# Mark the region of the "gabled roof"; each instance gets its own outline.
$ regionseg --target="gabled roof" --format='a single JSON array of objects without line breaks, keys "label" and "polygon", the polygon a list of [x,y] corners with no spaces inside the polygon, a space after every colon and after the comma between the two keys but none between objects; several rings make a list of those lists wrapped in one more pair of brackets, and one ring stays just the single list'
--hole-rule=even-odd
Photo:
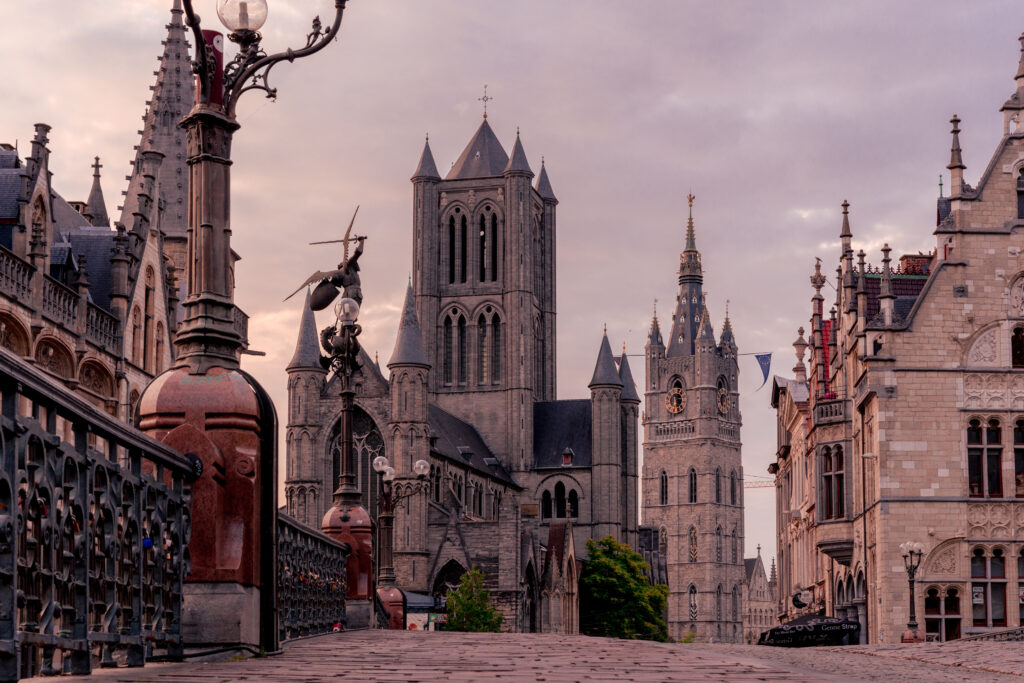
[{"label": "gabled roof", "polygon": [[578,399],[534,403],[534,468],[546,468],[563,467],[563,453],[568,449],[573,450],[571,467],[589,467],[592,463],[592,408],[590,399]]},{"label": "gabled roof", "polygon": [[428,407],[428,420],[432,439],[431,452],[463,467],[467,467],[492,479],[496,479],[516,488],[522,488],[511,476],[490,449],[476,428],[431,403]]},{"label": "gabled roof", "polygon": [[406,293],[403,311],[394,349],[390,359],[387,364],[389,368],[399,365],[412,365],[430,367],[423,345],[421,332],[415,308],[415,296],[410,282]]},{"label": "gabled roof", "polygon": [[286,370],[308,368],[323,369],[320,360],[319,342],[314,314],[310,306],[310,292],[308,288],[304,301],[299,326],[299,331],[294,354]]},{"label": "gabled roof", "polygon": [[501,176],[507,166],[509,158],[486,119],[485,119],[474,135],[445,178],[447,180],[493,177]]},{"label": "gabled roof", "polygon": [[110,293],[112,285],[111,263],[110,259],[116,233],[108,229],[93,229],[81,228],[64,231],[63,234],[75,255],[84,255],[86,259],[86,270],[89,282],[89,296],[96,305],[106,310],[110,310]]},{"label": "gabled roof", "polygon": [[593,376],[588,386],[590,388],[597,386],[617,386],[621,387],[623,383],[619,376],[611,351],[609,341],[605,332],[602,340]]}]

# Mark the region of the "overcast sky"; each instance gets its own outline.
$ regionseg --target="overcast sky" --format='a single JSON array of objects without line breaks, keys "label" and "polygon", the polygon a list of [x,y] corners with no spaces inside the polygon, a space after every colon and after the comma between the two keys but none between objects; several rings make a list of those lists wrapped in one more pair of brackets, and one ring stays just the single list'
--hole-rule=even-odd
[{"label": "overcast sky", "polygon": [[[361,204],[357,228],[369,236],[362,262],[364,347],[388,360],[411,261],[411,177],[428,131],[437,165],[443,176],[480,123],[483,83],[490,86],[489,122],[508,151],[518,126],[534,171],[544,157],[558,199],[558,398],[585,398],[604,323],[615,350],[625,341],[630,354],[642,354],[655,298],[663,321],[669,319],[685,227],[687,192],[697,195],[694,212],[711,318],[719,332],[727,299],[741,353],[775,352],[772,373],[789,376],[795,359],[791,344],[809,317],[814,256],[834,274],[842,199],[850,200],[855,249],[865,248],[876,263],[881,243],[890,242],[895,255],[932,249],[938,177],[949,161],[949,117],[960,114],[967,181],[975,183],[1001,136],[1000,104],[1012,93],[1024,16],[1020,1],[776,2],[382,0],[350,0],[338,42],[315,56],[274,69],[277,103],[253,93],[242,99],[233,152],[233,248],[244,257],[237,268],[237,301],[251,315],[250,344],[268,356],[244,361],[282,408],[285,404],[285,367],[294,349],[300,299],[280,303],[311,272],[340,260],[330,250],[304,246],[308,241],[340,237],[356,204]],[[102,157],[108,213],[116,214],[172,0],[48,0],[2,4],[0,140],[28,146],[35,121],[50,123],[54,187],[67,199],[87,198],[93,155]],[[745,355],[740,362],[743,456],[747,478],[765,477],[775,451],[774,417],[755,360]],[[271,0],[264,44],[269,52],[302,42],[312,15],[334,16],[329,0]],[[773,489],[746,491],[746,554],[775,555]],[[216,24],[213,0],[194,0],[209,29]]]}]

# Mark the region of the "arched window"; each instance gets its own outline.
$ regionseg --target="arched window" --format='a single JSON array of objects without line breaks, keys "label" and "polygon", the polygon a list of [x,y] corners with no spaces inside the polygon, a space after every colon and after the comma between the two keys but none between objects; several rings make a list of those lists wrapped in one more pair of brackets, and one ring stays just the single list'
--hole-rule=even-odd
[{"label": "arched window", "polygon": [[481,214],[479,220],[478,250],[479,282],[486,282],[487,248],[487,238],[486,221],[485,216]]},{"label": "arched window", "polygon": [[498,218],[496,213],[492,213],[491,218],[491,248],[490,252],[491,268],[490,276],[492,281],[497,281],[499,265],[498,250]]},{"label": "arched window", "polygon": [[731,546],[732,564],[739,564],[738,537],[737,529],[734,527],[731,533]]},{"label": "arched window", "polygon": [[925,615],[925,629],[929,640],[945,641],[959,639],[961,635],[961,617],[959,591],[956,587],[946,589],[945,595],[941,594],[939,588],[931,587],[926,591],[924,603]]},{"label": "arched window", "polygon": [[456,263],[456,241],[455,216],[449,218],[448,241],[448,258],[449,256],[448,280],[449,284],[455,283]]},{"label": "arched window", "polygon": [[722,592],[723,594],[722,586],[719,584],[716,589],[716,620],[721,622],[722,618]]},{"label": "arched window", "polygon": [[501,323],[499,316],[496,312],[492,317],[491,322],[491,379],[492,383],[497,384],[501,382],[501,362],[502,346]]},{"label": "arched window", "polygon": [[689,553],[689,562],[696,562],[698,555],[698,536],[695,527],[691,526],[688,533]]},{"label": "arched window", "polygon": [[732,592],[732,621],[739,621],[739,591],[738,586],[734,585]]},{"label": "arched window", "polygon": [[464,316],[459,315],[457,323],[458,345],[458,380],[459,384],[466,384],[468,373],[468,355],[467,332],[466,320]]},{"label": "arched window", "polygon": [[970,497],[1002,497],[1001,460],[1001,427],[998,420],[992,418],[984,429],[978,419],[972,419],[967,430],[969,490]]},{"label": "arched window", "polygon": [[691,467],[688,474],[689,496],[689,503],[695,503],[698,501],[697,490],[697,475],[694,468]]},{"label": "arched window", "polygon": [[689,605],[689,615],[690,621],[696,621],[698,614],[697,593],[697,589],[695,585],[691,584],[688,589]]},{"label": "arched window", "polygon": [[155,373],[158,374],[162,372],[163,366],[164,344],[164,330],[162,322],[158,322],[156,326],[156,340],[155,363]]},{"label": "arched window", "polygon": [[555,487],[555,516],[558,518],[564,518],[566,515],[566,502],[565,487],[563,483],[558,482]]},{"label": "arched window", "polygon": [[722,477],[721,468],[716,468],[715,477],[715,503],[722,503]]},{"label": "arched window", "polygon": [[668,505],[668,478],[666,472],[662,470],[659,477],[659,497],[661,505]]},{"label": "arched window", "polygon": [[721,563],[723,559],[723,532],[721,526],[718,526],[716,532],[716,561]]},{"label": "arched window", "polygon": [[467,282],[467,267],[468,255],[467,248],[468,238],[467,219],[464,214],[461,218],[459,238],[460,243],[459,256],[460,254],[459,265],[459,281],[463,283]]},{"label": "arched window", "polygon": [[552,515],[552,499],[550,491],[545,490],[542,495],[542,519],[549,519]]},{"label": "arched window", "polygon": [[1006,582],[1005,559],[1002,549],[996,548],[987,557],[983,548],[979,547],[974,549],[971,557],[972,617],[974,627],[1006,627]]},{"label": "arched window", "polygon": [[1011,357],[1012,367],[1017,368],[1024,368],[1024,327],[1018,326],[1013,329],[1011,340]]},{"label": "arched window", "polygon": [[154,319],[155,275],[152,267],[147,267],[145,273],[144,307],[145,311],[144,324],[144,358],[145,370],[151,374],[154,370],[155,345],[154,340]]},{"label": "arched window", "polygon": [[734,469],[730,474],[730,504],[735,505],[737,504],[737,475]]},{"label": "arched window", "polygon": [[133,307],[132,320],[133,331],[132,344],[132,362],[137,366],[142,367],[144,363],[142,353],[143,345],[141,312],[138,306]]},{"label": "arched window", "polygon": [[571,490],[568,495],[568,516],[571,518],[578,518],[578,495],[575,490]]},{"label": "arched window", "polygon": [[486,380],[486,364],[487,350],[486,346],[487,338],[487,321],[485,316],[481,314],[478,319],[477,324],[478,331],[477,370],[477,383],[484,383]]},{"label": "arched window", "polygon": [[1021,168],[1017,183],[1017,206],[1018,218],[1024,218],[1024,168]]},{"label": "arched window", "polygon": [[444,379],[444,383],[450,385],[453,380],[453,322],[451,316],[449,315],[445,317],[444,326],[444,360],[443,365]]}]

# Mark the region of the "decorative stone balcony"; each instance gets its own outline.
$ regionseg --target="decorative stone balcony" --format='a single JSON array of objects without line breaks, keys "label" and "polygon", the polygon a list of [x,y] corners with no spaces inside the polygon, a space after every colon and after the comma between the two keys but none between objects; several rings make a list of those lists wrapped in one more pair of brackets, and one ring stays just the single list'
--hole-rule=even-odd
[{"label": "decorative stone balcony", "polygon": [[843,398],[834,398],[832,399],[819,399],[815,401],[813,417],[815,426],[838,423],[840,423],[846,420],[846,405],[847,401]]},{"label": "decorative stone balcony", "polygon": [[853,522],[846,520],[830,521],[818,522],[815,528],[817,546],[819,550],[844,566],[850,566],[853,557],[854,543]]}]

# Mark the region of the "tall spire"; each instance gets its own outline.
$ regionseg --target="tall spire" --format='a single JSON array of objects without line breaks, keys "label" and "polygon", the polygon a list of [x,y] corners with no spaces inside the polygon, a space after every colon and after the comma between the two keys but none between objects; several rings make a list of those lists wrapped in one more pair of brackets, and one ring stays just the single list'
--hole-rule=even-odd
[{"label": "tall spire", "polygon": [[723,325],[723,330],[720,339],[720,344],[728,344],[732,345],[734,341],[733,332],[729,315],[729,303],[727,300],[725,312],[725,317]]},{"label": "tall spire", "polygon": [[299,331],[294,354],[286,370],[305,369],[312,369],[323,370],[320,360],[319,336],[317,332],[314,314],[310,306],[310,288],[307,289],[299,325]]},{"label": "tall spire", "polygon": [[490,177],[501,176],[509,160],[508,156],[488,123],[485,119],[452,167],[446,176],[446,180]]},{"label": "tall spire", "polygon": [[960,195],[963,191],[963,172],[966,167],[963,162],[959,138],[960,129],[959,125],[961,121],[955,113],[950,122],[952,126],[951,132],[953,137],[951,151],[951,160],[947,167],[950,170],[951,178],[950,188],[951,196]]},{"label": "tall spire", "polygon": [[549,200],[557,203],[557,199],[554,193],[547,174],[543,156],[542,158],[542,165],[535,188],[542,199]]},{"label": "tall spire", "polygon": [[691,192],[687,197],[689,210],[686,237],[686,242],[685,251],[692,252],[696,252],[694,226],[693,221],[692,208],[695,197]]},{"label": "tall spire", "polygon": [[504,174],[518,173],[528,175],[532,177],[533,173],[528,163],[518,130],[517,128],[517,133],[511,156],[506,166],[503,171]]},{"label": "tall spire", "polygon": [[407,290],[403,308],[403,312],[394,349],[391,357],[387,364],[389,368],[399,365],[413,365],[430,367],[423,345],[421,332],[415,308],[415,296],[410,282]]},{"label": "tall spire", "polygon": [[627,357],[626,348],[624,342],[619,369],[619,377],[623,387],[621,397],[622,401],[627,402],[640,403],[640,398],[636,390],[635,382],[632,376]]},{"label": "tall spire", "polygon": [[657,301],[655,300],[652,322],[650,328],[648,342],[649,346],[664,346],[660,330],[656,307]]},{"label": "tall spire", "polygon": [[151,99],[147,102],[140,137],[132,167],[121,213],[121,223],[131,226],[133,213],[138,210],[137,197],[142,180],[141,173],[141,152],[151,150],[160,152],[165,156],[157,183],[161,195],[153,200],[163,199],[164,212],[161,218],[162,229],[166,234],[184,239],[187,234],[188,171],[186,162],[185,133],[178,125],[190,110],[195,100],[194,79],[191,67],[191,60],[180,0],[173,0],[170,22],[166,25],[167,33],[158,67],[153,73],[156,78]]},{"label": "tall spire", "polygon": [[697,339],[701,313],[704,306],[704,294],[702,288],[703,277],[700,251],[696,250],[692,209],[695,197],[692,193],[687,196],[689,211],[687,224],[685,249],[680,255],[678,282],[680,287],[667,354],[671,357],[693,354],[695,349],[694,343]]},{"label": "tall spire", "polygon": [[429,136],[427,136],[422,154],[416,170],[412,176],[412,180],[440,180],[440,178],[429,145]]},{"label": "tall spire", "polygon": [[87,200],[86,213],[90,220],[91,225],[98,226],[109,226],[109,219],[106,209],[100,182],[100,170],[101,166],[99,157],[97,156],[94,161],[93,168],[93,181],[91,190]]}]

